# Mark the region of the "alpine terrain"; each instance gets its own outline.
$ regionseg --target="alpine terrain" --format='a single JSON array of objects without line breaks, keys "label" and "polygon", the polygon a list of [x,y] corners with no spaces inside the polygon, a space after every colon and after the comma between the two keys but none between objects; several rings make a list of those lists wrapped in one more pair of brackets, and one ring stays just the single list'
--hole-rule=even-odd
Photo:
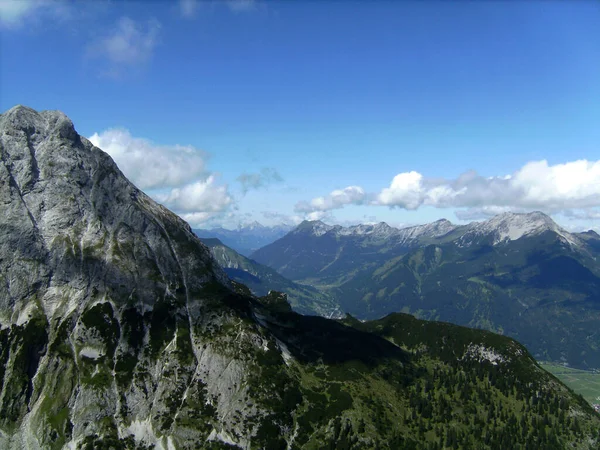
[{"label": "alpine terrain", "polygon": [[560,227],[548,216],[539,211],[527,214],[505,213],[483,222],[457,226],[445,220],[411,228],[395,229],[384,224],[347,227],[325,225],[321,222],[305,222],[284,237],[252,254],[252,258],[275,269],[283,275],[299,283],[312,285],[335,296],[342,310],[363,319],[377,318],[396,311],[408,312],[420,318],[446,321],[495,331],[515,338],[527,346],[537,358],[568,363],[576,367],[600,368],[600,335],[597,331],[600,315],[600,237],[594,232],[570,233]]},{"label": "alpine terrain", "polygon": [[[63,113],[15,106],[0,117],[0,449],[127,449],[264,448],[272,449],[373,448],[382,449],[515,448],[597,448],[600,444],[600,418],[585,401],[539,367],[525,348],[514,340],[488,332],[441,323],[419,321],[408,315],[394,314],[377,321],[363,323],[351,317],[338,321],[292,313],[283,295],[273,292],[259,299],[247,287],[230,280],[209,251],[182,220],[141,192],[125,178],[110,157],[76,132],[71,121]],[[491,253],[501,250],[491,242]],[[410,267],[408,259],[397,263]]]},{"label": "alpine terrain", "polygon": [[211,250],[212,255],[230,278],[247,286],[255,296],[265,296],[272,290],[287,294],[287,299],[294,310],[303,314],[314,314],[329,317],[341,317],[342,315],[334,300],[329,296],[310,286],[298,284],[285,278],[273,269],[258,263],[238,253],[215,238],[201,238],[202,242]]}]

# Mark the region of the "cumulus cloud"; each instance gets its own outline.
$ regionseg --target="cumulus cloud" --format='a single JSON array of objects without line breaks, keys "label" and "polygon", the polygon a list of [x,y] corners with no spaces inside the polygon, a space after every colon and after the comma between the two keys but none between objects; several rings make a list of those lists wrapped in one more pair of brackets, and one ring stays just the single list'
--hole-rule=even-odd
[{"label": "cumulus cloud", "polygon": [[128,68],[136,67],[147,63],[151,58],[155,48],[159,41],[159,33],[161,26],[157,20],[152,20],[145,24],[141,24],[127,17],[121,17],[114,28],[107,34],[93,42],[88,48],[88,57],[103,59],[108,63],[107,74],[117,76]]},{"label": "cumulus cloud", "polygon": [[483,177],[473,171],[464,173],[455,180],[428,179],[416,172],[399,174],[393,180],[389,188],[383,189],[376,199],[378,204],[409,209],[416,209],[423,205],[443,208],[447,207],[488,208],[510,208],[541,209],[552,212],[576,208],[586,208],[600,205],[600,161],[579,160],[562,164],[549,165],[546,160],[528,163],[513,174],[507,176]]},{"label": "cumulus cloud", "polygon": [[159,200],[167,206],[179,212],[187,213],[202,212],[218,212],[222,211],[233,202],[232,197],[228,194],[226,186],[215,184],[216,179],[214,175],[210,175],[206,180],[196,182],[172,189],[168,195],[158,196]]},{"label": "cumulus cloud", "polygon": [[323,212],[341,208],[346,205],[351,204],[359,205],[365,203],[367,195],[362,187],[356,186],[349,186],[343,189],[333,191],[328,195],[315,198],[308,202],[304,201],[298,202],[295,206],[295,211],[297,212],[310,213]]},{"label": "cumulus cloud", "polygon": [[171,209],[194,226],[204,222],[235,206],[234,200],[228,192],[227,185],[218,185],[216,175],[206,169],[207,153],[192,146],[174,145],[158,145],[144,138],[133,137],[127,129],[110,129],[100,133],[96,133],[88,139],[95,145],[108,153],[115,161],[123,173],[135,184],[156,200]]},{"label": "cumulus cloud", "polygon": [[276,169],[265,167],[258,173],[244,173],[235,179],[241,184],[244,195],[250,190],[264,188],[272,184],[283,182],[283,179]]},{"label": "cumulus cloud", "polygon": [[600,161],[579,160],[550,166],[546,160],[528,163],[511,175],[484,177],[473,171],[468,171],[453,179],[428,178],[415,171],[401,173],[395,176],[389,186],[374,195],[366,194],[363,189],[357,186],[351,186],[342,190],[333,192],[327,196],[315,198],[309,202],[301,202],[296,205],[297,211],[308,212],[338,209],[350,204],[371,204],[415,210],[423,206],[442,208],[467,208],[457,213],[458,218],[466,220],[486,217],[500,212],[538,209],[551,213],[570,210],[585,209],[600,206]]},{"label": "cumulus cloud", "polygon": [[99,134],[95,133],[89,139],[93,144],[111,155],[119,167],[132,182],[142,189],[173,187],[201,178],[208,178],[204,161],[209,157],[206,153],[192,146],[172,145],[157,145],[146,139],[133,137],[127,129],[109,129]]}]

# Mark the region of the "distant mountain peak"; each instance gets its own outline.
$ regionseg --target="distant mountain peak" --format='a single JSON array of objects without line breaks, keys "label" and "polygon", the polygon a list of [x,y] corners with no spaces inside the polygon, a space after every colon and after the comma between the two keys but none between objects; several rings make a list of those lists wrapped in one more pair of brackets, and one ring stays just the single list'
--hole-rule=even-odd
[{"label": "distant mountain peak", "polygon": [[391,235],[398,231],[398,230],[390,226],[384,222],[381,222],[373,224],[361,224],[348,227],[341,227],[338,231],[338,235],[369,235],[381,237],[386,237]]},{"label": "distant mountain peak", "polygon": [[295,232],[303,232],[301,233],[307,232],[316,236],[321,236],[335,228],[334,226],[328,225],[319,220],[311,221],[305,220],[296,227]]},{"label": "distant mountain peak", "polygon": [[445,219],[440,219],[431,223],[403,228],[399,230],[399,235],[403,241],[407,242],[421,238],[427,237],[430,238],[437,238],[446,235],[458,227]]},{"label": "distant mountain peak", "polygon": [[595,238],[600,239],[600,235],[594,230],[591,229],[586,231],[580,233],[580,234]]},{"label": "distant mountain peak", "polygon": [[525,236],[530,236],[540,234],[546,231],[553,231],[570,244],[577,245],[576,238],[558,225],[554,221],[551,217],[539,211],[527,213],[522,213],[506,212],[495,216],[483,222],[478,222],[468,225],[470,232],[480,235],[495,234],[493,245],[495,245],[505,242],[517,240]]},{"label": "distant mountain peak", "polygon": [[238,229],[257,230],[265,229],[268,228],[255,220],[255,221],[250,222],[245,224],[241,223],[238,225]]},{"label": "distant mountain peak", "polygon": [[51,135],[57,138],[62,138],[71,141],[79,141],[80,137],[76,132],[73,123],[63,112],[55,110],[47,110],[39,112],[29,107],[21,105],[18,105],[1,114],[0,125],[4,130],[19,130],[24,132],[29,136],[41,139]]}]

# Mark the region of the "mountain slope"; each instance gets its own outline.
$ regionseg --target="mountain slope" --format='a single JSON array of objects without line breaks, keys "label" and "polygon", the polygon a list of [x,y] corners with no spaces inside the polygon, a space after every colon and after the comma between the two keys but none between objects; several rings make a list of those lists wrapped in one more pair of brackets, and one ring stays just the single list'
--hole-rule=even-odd
[{"label": "mountain slope", "polygon": [[305,221],[292,231],[280,239],[252,253],[251,258],[276,270],[287,278],[304,283],[327,287],[337,286],[349,280],[357,274],[378,266],[382,260],[405,253],[410,249],[449,233],[457,228],[445,220],[441,220],[431,224],[401,229],[393,228],[383,222],[375,225],[360,225],[346,228],[339,226],[329,226],[319,221]]},{"label": "mountain slope", "polygon": [[272,290],[278,291],[286,294],[289,301],[294,310],[303,314],[315,314],[327,317],[338,317],[340,313],[334,300],[329,296],[312,287],[298,284],[291,281],[282,276],[273,269],[249,259],[226,246],[217,239],[201,238],[202,242],[209,247],[213,256],[230,278],[249,287],[254,295],[265,296]]},{"label": "mountain slope", "polygon": [[[464,363],[476,355],[499,354],[526,367],[512,374],[510,389],[496,382],[505,375],[504,362],[453,365],[433,353],[423,360],[419,344],[404,349],[371,332],[321,318],[288,313],[274,294],[265,299],[249,296],[245,287],[231,282],[187,224],[131,185],[105,153],[77,134],[71,122],[62,113],[15,107],[0,116],[0,349],[0,449],[119,448],[191,449],[196,448],[444,448],[471,443],[482,448],[522,448],[526,445],[547,448],[596,448],[600,421],[587,404],[539,369],[517,344],[506,338],[479,344],[484,334],[469,330],[478,351],[456,348],[453,355]],[[489,435],[477,434],[480,421],[494,419]],[[392,317],[385,323],[373,323],[375,329],[399,319]],[[442,387],[440,379],[453,380]]]},{"label": "mountain slope", "polygon": [[339,287],[336,293],[342,309],[364,318],[374,318],[396,311],[411,312],[421,318],[435,319],[502,332],[523,342],[537,358],[548,360],[565,361],[577,367],[600,367],[600,336],[595,332],[600,316],[600,268],[592,255],[592,250],[583,244],[579,237],[554,230],[553,226],[532,234],[512,240],[506,237],[506,228],[488,233],[476,233],[471,230],[455,240],[413,250],[404,256],[385,262],[377,269],[358,277]]},{"label": "mountain slope", "polygon": [[520,340],[540,359],[568,362],[577,367],[600,367],[600,335],[595,331],[600,315],[600,239],[595,233],[568,233],[542,212],[526,214],[501,213],[487,221],[456,227],[446,221],[398,230],[384,225],[343,228],[308,221],[281,239],[254,253],[253,257],[297,281],[314,285],[336,297],[342,310],[363,319],[373,319],[397,311],[410,312],[421,318],[442,320],[501,332]]}]

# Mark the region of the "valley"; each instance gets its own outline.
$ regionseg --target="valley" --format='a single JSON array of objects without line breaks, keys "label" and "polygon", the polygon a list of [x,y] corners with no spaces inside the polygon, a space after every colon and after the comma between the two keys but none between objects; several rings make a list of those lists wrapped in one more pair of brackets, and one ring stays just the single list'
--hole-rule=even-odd
[{"label": "valley", "polygon": [[566,366],[554,363],[542,362],[540,364],[542,368],[551,373],[576,392],[580,394],[592,405],[600,405],[600,373],[597,371],[574,369]]}]

